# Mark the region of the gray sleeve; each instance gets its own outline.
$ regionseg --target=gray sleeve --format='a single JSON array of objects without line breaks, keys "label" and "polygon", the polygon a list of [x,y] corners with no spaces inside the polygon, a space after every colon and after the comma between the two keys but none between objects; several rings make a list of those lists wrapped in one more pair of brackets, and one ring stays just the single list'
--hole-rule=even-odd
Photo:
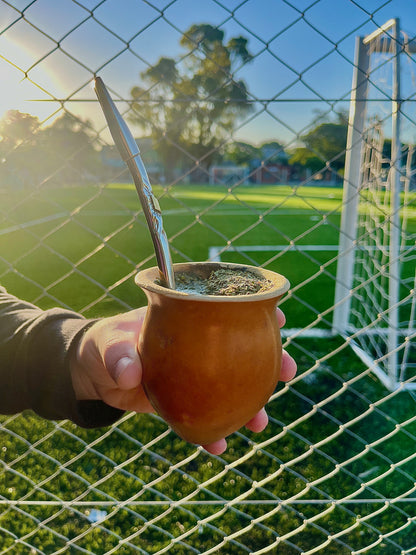
[{"label": "gray sleeve", "polygon": [[85,319],[77,313],[57,308],[44,311],[33,305],[8,294],[4,288],[0,287],[0,414],[15,414],[27,409],[31,409],[42,417],[55,420],[68,419],[83,427],[97,427],[110,425],[122,415],[123,411],[111,407],[100,401],[77,401],[72,385],[69,366],[70,351],[75,348],[80,336],[93,322]]}]

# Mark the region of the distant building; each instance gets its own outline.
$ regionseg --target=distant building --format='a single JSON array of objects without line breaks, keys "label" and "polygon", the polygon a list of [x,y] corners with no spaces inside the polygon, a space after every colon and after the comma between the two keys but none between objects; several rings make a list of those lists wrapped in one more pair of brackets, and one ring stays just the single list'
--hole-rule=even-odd
[{"label": "distant building", "polygon": [[284,184],[288,182],[292,179],[293,168],[288,163],[289,158],[284,149],[278,142],[272,142],[261,146],[261,152],[262,158],[255,158],[250,163],[250,182],[257,184]]}]

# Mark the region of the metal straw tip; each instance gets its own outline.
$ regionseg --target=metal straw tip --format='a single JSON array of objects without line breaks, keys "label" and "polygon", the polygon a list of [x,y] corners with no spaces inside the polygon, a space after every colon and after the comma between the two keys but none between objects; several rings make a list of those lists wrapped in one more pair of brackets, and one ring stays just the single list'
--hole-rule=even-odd
[{"label": "metal straw tip", "polygon": [[104,99],[108,99],[108,95],[106,95],[106,88],[104,84],[102,79],[100,77],[96,76],[94,79],[94,89],[98,97],[100,102]]},{"label": "metal straw tip", "polygon": [[101,105],[114,106],[113,100],[112,99],[102,79],[102,78],[98,76],[94,78],[94,89],[96,93]]},{"label": "metal straw tip", "polygon": [[110,118],[115,120],[120,119],[120,115],[103,81],[100,77],[95,77],[94,82],[94,89],[104,113],[106,119]]},{"label": "metal straw tip", "polygon": [[139,153],[138,146],[122,116],[119,112],[106,87],[102,79],[97,76],[94,80],[94,88],[109,127],[110,132],[123,160],[127,162],[128,161]]}]

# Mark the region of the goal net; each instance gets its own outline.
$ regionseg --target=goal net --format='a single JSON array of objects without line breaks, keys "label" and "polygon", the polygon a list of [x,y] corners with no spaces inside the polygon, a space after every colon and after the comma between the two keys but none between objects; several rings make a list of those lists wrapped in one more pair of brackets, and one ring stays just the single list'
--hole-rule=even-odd
[{"label": "goal net", "polygon": [[416,164],[414,126],[416,119],[415,44],[408,41],[405,33],[401,32],[398,20],[391,20],[376,32],[364,38],[357,38],[355,65],[351,100],[344,183],[344,194],[334,315],[334,331],[350,337],[353,348],[389,389],[416,387],[415,302],[416,231],[408,223],[409,215],[416,210]]}]

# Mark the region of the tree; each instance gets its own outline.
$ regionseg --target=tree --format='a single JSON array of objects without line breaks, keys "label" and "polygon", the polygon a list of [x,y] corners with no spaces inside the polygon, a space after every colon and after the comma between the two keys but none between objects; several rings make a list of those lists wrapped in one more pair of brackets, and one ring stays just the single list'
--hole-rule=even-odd
[{"label": "tree", "polygon": [[40,124],[37,117],[27,113],[23,113],[17,110],[8,110],[0,121],[0,136],[3,148],[12,148],[24,143],[32,142],[39,129]]},{"label": "tree", "polygon": [[289,160],[283,146],[279,142],[275,141],[270,142],[266,142],[261,145],[259,150],[260,150],[262,157],[266,163],[270,164],[277,163],[285,163]]},{"label": "tree", "polygon": [[225,44],[223,31],[209,24],[192,25],[182,37],[180,43],[188,52],[183,64],[179,65],[171,58],[163,57],[140,75],[149,88],[137,86],[132,89],[133,107],[135,114],[133,121],[141,127],[143,131],[152,137],[154,146],[162,160],[166,171],[166,178],[170,179],[173,168],[180,162],[193,166],[196,162],[206,171],[217,155],[218,148],[233,130],[238,119],[250,110],[247,88],[243,80],[234,80],[233,74],[239,62],[246,63],[252,59],[247,47],[247,40],[243,37],[233,37]]},{"label": "tree", "polygon": [[261,158],[261,154],[258,148],[248,143],[242,142],[234,142],[227,146],[224,157],[225,161],[229,161],[238,166],[242,165],[249,166],[253,160]]},{"label": "tree", "polygon": [[289,159],[289,164],[301,166],[310,169],[314,173],[318,172],[325,168],[325,162],[323,162],[321,158],[317,156],[312,152],[308,149],[304,147],[298,147],[293,150]]},{"label": "tree", "polygon": [[40,135],[40,144],[45,156],[43,168],[47,175],[57,175],[52,179],[53,183],[62,182],[68,184],[76,184],[83,180],[90,175],[98,173],[98,153],[94,148],[88,131],[92,130],[91,124],[65,112],[61,117],[55,120],[52,125],[43,129]]},{"label": "tree", "polygon": [[339,113],[337,122],[324,122],[319,124],[307,134],[301,137],[302,140],[308,150],[315,156],[319,158],[324,162],[329,161],[332,168],[338,170],[344,167],[345,161],[345,152],[348,126],[343,113]]},{"label": "tree", "polygon": [[0,121],[0,155],[2,162],[0,166],[0,178],[1,186],[26,187],[31,185],[39,178],[39,169],[42,158],[39,151],[38,144],[40,128],[40,124],[38,118],[26,113],[22,113],[17,110],[9,110]]},{"label": "tree", "polygon": [[9,186],[26,187],[33,186],[43,182],[55,184],[71,184],[78,183],[89,174],[98,172],[98,153],[94,150],[88,131],[91,127],[88,122],[84,122],[66,113],[47,127],[42,127],[37,117],[14,110],[7,113],[0,123],[0,152],[3,162],[0,168],[2,184]]}]

